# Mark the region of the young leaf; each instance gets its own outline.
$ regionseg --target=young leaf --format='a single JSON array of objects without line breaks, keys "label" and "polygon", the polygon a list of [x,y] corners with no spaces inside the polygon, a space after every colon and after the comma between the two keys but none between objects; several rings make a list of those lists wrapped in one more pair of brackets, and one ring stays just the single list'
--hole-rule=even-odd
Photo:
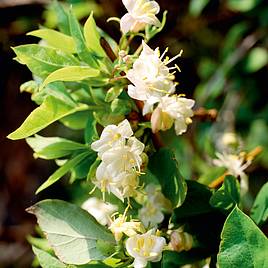
[{"label": "young leaf", "polygon": [[80,59],[86,63],[90,66],[97,68],[98,66],[98,64],[94,56],[88,49],[85,43],[85,39],[82,33],[79,23],[73,13],[72,10],[70,10],[69,15],[69,25],[72,37],[73,37],[76,44],[76,50]]},{"label": "young leaf", "polygon": [[232,176],[226,176],[224,180],[224,183],[222,187],[217,191],[213,194],[209,202],[211,206],[216,207],[214,208],[219,208],[225,211],[229,211],[233,209],[235,205],[238,205],[240,200],[239,185],[239,184],[236,178]]},{"label": "young leaf", "polygon": [[30,114],[19,128],[10,134],[9,133],[8,138],[13,140],[22,139],[30,136],[38,132],[54,122],[66,116],[81,110],[86,110],[87,105],[81,105],[76,107],[70,106],[52,96],[48,96],[41,105],[41,106],[37,108]]},{"label": "young leaf", "polygon": [[98,76],[100,72],[98,70],[90,68],[91,67],[81,66],[68,66],[70,67],[65,67],[61,69],[59,69],[50,74],[44,81],[40,87],[40,91],[41,90],[48,84],[52,82],[59,81],[80,81],[90,77],[94,77]]},{"label": "young leaf", "polygon": [[80,65],[80,62],[73,56],[57,49],[49,47],[42,46],[35,44],[31,44],[25,45],[18,46],[13,49],[17,56],[17,58],[22,64],[26,64],[30,71],[39,77],[43,78],[48,76],[51,73],[58,69],[68,66],[75,66]]},{"label": "young leaf", "polygon": [[29,35],[34,36],[46,40],[49,45],[56,48],[61,50],[67,53],[73,54],[77,52],[76,51],[75,43],[72,37],[69,36],[57,31],[50,29],[38,29],[40,30],[35,30],[28,33],[26,34]]},{"label": "young leaf", "polygon": [[38,260],[41,267],[44,268],[50,268],[54,267],[61,268],[67,268],[67,266],[55,257],[45,251],[38,248],[34,246],[32,246],[32,249]]},{"label": "young leaf", "polygon": [[266,222],[268,218],[268,181],[261,189],[258,194],[254,202],[253,206],[251,210],[251,217],[255,222],[256,224],[260,225]]},{"label": "young leaf", "polygon": [[93,152],[87,151],[76,156],[68,161],[53,173],[37,190],[36,193],[37,194],[53,184],[61,178],[72,168],[79,164],[82,161],[92,153]]},{"label": "young leaf", "polygon": [[84,26],[84,33],[86,44],[89,50],[94,51],[94,52],[101,57],[103,57],[106,55],[103,49],[100,44],[100,36],[97,30],[97,28],[93,15],[93,13],[91,13],[86,22]]},{"label": "young leaf", "polygon": [[38,223],[43,231],[45,233],[50,244],[58,258],[63,262],[67,264],[73,264],[78,265],[85,264],[93,260],[101,260],[105,258],[97,248],[97,241],[102,240],[114,245],[115,243],[112,233],[107,232],[107,229],[97,223],[95,219],[88,213],[84,210],[77,206],[60,200],[44,200],[27,209],[28,212],[33,214],[37,217]]},{"label": "young leaf", "polygon": [[38,157],[44,159],[54,159],[61,158],[61,157],[69,155],[75,151],[80,150],[84,150],[88,148],[88,146],[73,141],[58,137],[44,137],[37,135],[34,136],[26,139],[27,142],[34,151],[35,153],[35,157]]},{"label": "young leaf", "polygon": [[57,19],[57,25],[60,31],[65,34],[70,35],[70,31],[69,26],[68,16],[67,12],[66,12],[61,4],[57,1],[53,1],[52,6],[53,9],[55,10]]},{"label": "young leaf", "polygon": [[268,247],[268,241],[264,234],[258,228],[250,218],[246,215],[237,207],[235,207],[228,217],[225,223],[221,236],[222,240],[220,245],[220,249],[218,257],[218,261],[219,267],[230,267],[234,268],[247,267],[268,267],[268,261],[267,257]]},{"label": "young leaf", "polygon": [[178,164],[173,153],[168,149],[162,147],[159,151],[152,156],[149,162],[149,168],[153,174],[157,177],[162,188],[162,191],[166,198],[168,198],[172,203],[175,208],[181,206],[185,199],[187,191],[187,185],[184,179],[181,175],[178,168]]}]

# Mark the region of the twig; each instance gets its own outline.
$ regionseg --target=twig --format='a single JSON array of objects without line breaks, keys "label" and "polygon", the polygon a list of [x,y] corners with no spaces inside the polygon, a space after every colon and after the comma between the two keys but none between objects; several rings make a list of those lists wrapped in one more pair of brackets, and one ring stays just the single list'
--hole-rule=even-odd
[{"label": "twig", "polygon": [[100,40],[100,44],[101,46],[104,50],[106,54],[113,63],[117,58],[110,45],[106,40],[105,38],[101,37]]},{"label": "twig", "polygon": [[[113,63],[116,59],[116,56],[108,42],[102,37],[101,36],[100,43],[106,54],[110,59]],[[159,133],[152,133],[152,138],[155,148],[158,149],[164,146],[164,144],[162,141]],[[142,114],[142,112],[144,104],[143,102],[138,100],[134,100],[137,107],[140,113]],[[151,114],[147,114],[141,117],[145,121],[150,121],[151,117]],[[123,76],[127,75],[124,72],[119,73]]]}]

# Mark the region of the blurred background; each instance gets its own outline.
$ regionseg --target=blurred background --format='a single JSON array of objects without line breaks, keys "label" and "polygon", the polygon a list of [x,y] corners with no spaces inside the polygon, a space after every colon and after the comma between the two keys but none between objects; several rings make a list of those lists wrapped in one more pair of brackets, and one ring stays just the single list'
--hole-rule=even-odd
[{"label": "blurred background", "polygon": [[[226,132],[235,133],[241,147],[248,151],[262,145],[262,152],[247,171],[249,176],[250,190],[245,207],[250,208],[254,197],[268,177],[268,71],[268,6],[266,0],[158,0],[162,11],[168,11],[166,28],[149,43],[154,48],[158,46],[163,50],[168,46],[170,56],[175,55],[183,48],[183,57],[177,60],[182,72],[177,74],[178,88],[189,97],[195,98],[198,107],[213,108],[219,110],[217,122],[194,122],[189,133],[182,138],[167,142],[170,147],[175,148],[177,157],[180,161],[183,175],[187,178],[199,179],[207,185],[214,177],[212,169],[208,174],[206,162],[215,157],[215,150],[220,150],[220,138]],[[71,190],[66,182],[57,183],[36,197],[34,193],[37,188],[55,169],[55,163],[47,161],[34,159],[30,148],[25,141],[9,141],[4,137],[19,126],[36,105],[32,101],[27,93],[20,94],[19,89],[20,84],[31,79],[31,72],[25,67],[12,60],[14,56],[11,47],[23,44],[38,42],[37,38],[26,36],[27,32],[37,29],[41,24],[47,27],[55,27],[56,19],[49,0],[0,0],[0,115],[1,119],[0,134],[0,267],[30,267],[33,259],[30,247],[27,243],[26,236],[34,233],[35,219],[26,213],[25,209],[40,199],[56,197],[67,200],[79,198],[80,191]],[[105,23],[109,17],[121,17],[126,12],[120,0],[95,0],[63,1],[63,4],[72,3],[76,16],[83,22],[93,9],[97,24],[117,41],[120,37],[119,25],[115,22]],[[56,124],[47,131],[46,136],[53,135],[60,127]],[[134,46],[139,44],[140,40],[136,39]]]}]

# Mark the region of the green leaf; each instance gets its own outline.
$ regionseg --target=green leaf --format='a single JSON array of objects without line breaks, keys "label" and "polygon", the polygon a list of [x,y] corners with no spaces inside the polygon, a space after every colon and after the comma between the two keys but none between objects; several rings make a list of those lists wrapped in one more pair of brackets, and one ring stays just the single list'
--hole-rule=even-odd
[{"label": "green leaf", "polygon": [[72,154],[75,151],[88,149],[88,146],[73,141],[58,137],[44,137],[37,135],[34,136],[26,139],[27,142],[34,151],[35,153],[35,157],[36,157],[44,159],[55,159]]},{"label": "green leaf", "polygon": [[84,34],[87,48],[94,52],[101,57],[107,56],[106,55],[103,49],[100,44],[100,36],[97,30],[97,28],[93,15],[93,13],[91,13],[86,22],[84,26]]},{"label": "green leaf", "polygon": [[70,10],[69,15],[69,23],[71,34],[74,39],[76,46],[76,50],[80,59],[86,63],[90,66],[97,68],[98,66],[98,64],[94,56],[89,50],[87,47],[85,42],[86,42],[81,30],[79,22],[78,22],[73,13],[72,10]]},{"label": "green leaf", "polygon": [[8,138],[13,140],[22,139],[30,136],[38,132],[54,122],[66,116],[81,110],[85,110],[87,106],[85,105],[81,105],[76,107],[70,106],[52,96],[48,96],[41,105],[41,106],[37,108],[30,114],[19,128],[10,134],[9,133]]},{"label": "green leaf", "polygon": [[[68,15],[67,13],[61,4],[57,1],[53,1],[52,6],[53,11],[55,11],[56,15],[57,25],[61,32],[65,34],[70,35],[69,23],[68,19]],[[53,28],[53,25],[50,25],[51,28]]]},{"label": "green leaf", "polygon": [[67,53],[73,54],[76,53],[76,47],[73,38],[60,32],[50,29],[38,29],[40,30],[35,30],[28,33],[26,34],[29,35],[34,36],[46,40],[46,41],[49,45],[53,47],[61,50]]},{"label": "green leaf", "polygon": [[97,123],[92,113],[91,113],[89,117],[88,118],[85,129],[84,133],[84,137],[85,141],[87,144],[91,144],[91,143],[99,138],[99,137],[96,126]]},{"label": "green leaf", "polygon": [[194,236],[198,246],[199,250],[205,249],[204,255],[209,256],[217,253],[220,240],[220,235],[226,216],[222,213],[211,206],[209,203],[210,198],[212,194],[208,187],[197,182],[189,180],[186,180],[188,189],[186,198],[183,204],[179,207],[175,209],[172,218],[172,222],[179,226],[185,225],[185,231],[189,233]]},{"label": "green leaf", "polygon": [[190,2],[189,9],[189,13],[193,16],[197,17],[198,16],[202,13],[202,11],[206,6],[209,2],[211,0],[191,0]]},{"label": "green leaf", "polygon": [[187,191],[187,185],[184,179],[181,175],[179,171],[178,164],[174,155],[170,150],[165,148],[162,148],[150,158],[149,164],[149,168],[151,171],[157,178],[162,188],[162,191],[166,198],[168,198],[172,203],[175,208],[181,206],[185,199]]},{"label": "green leaf", "polygon": [[80,81],[86,79],[90,77],[94,77],[98,76],[100,72],[97,70],[90,67],[82,66],[68,66],[70,67],[65,67],[61,69],[59,69],[50,74],[44,81],[40,87],[40,91],[41,90],[48,84],[57,81]]},{"label": "green leaf", "polygon": [[217,191],[213,194],[209,202],[211,206],[222,209],[223,211],[227,211],[227,212],[233,209],[235,205],[239,205],[240,197],[239,184],[236,178],[232,176],[229,175],[225,177],[223,186]]},{"label": "green leaf", "polygon": [[42,78],[47,77],[51,73],[61,68],[68,66],[73,66],[80,65],[79,61],[73,56],[57,49],[56,49],[35,44],[30,44],[28,45],[23,45],[13,48],[14,52],[15,52],[20,63],[25,64],[30,69],[32,73]]},{"label": "green leaf", "polygon": [[187,194],[184,203],[179,207],[174,210],[174,216],[173,216],[176,222],[180,220],[181,219],[199,215],[211,212],[213,209],[209,203],[212,193],[207,186],[204,185],[194,181],[188,180],[186,180],[187,186]]},{"label": "green leaf", "polygon": [[87,151],[80,154],[69,160],[52,174],[37,190],[36,193],[37,194],[53,184],[61,178],[72,168],[79,164],[82,161],[92,153],[93,152]]},{"label": "green leaf", "polygon": [[63,262],[67,264],[73,264],[78,265],[85,264],[93,260],[101,260],[105,258],[97,248],[97,242],[102,240],[115,245],[115,242],[112,234],[107,231],[107,229],[97,223],[95,219],[88,213],[84,210],[77,206],[60,200],[44,200],[27,209],[28,212],[33,214],[37,217],[38,223],[43,231],[45,233],[50,244],[58,258]]},{"label": "green leaf", "polygon": [[89,170],[96,159],[97,158],[97,154],[94,152],[92,152],[92,153],[77,165],[73,168],[72,167],[71,174],[71,178],[70,180],[71,182],[76,180],[77,179],[82,179],[87,177]]},{"label": "green leaf", "polygon": [[40,265],[43,268],[56,268],[54,267],[61,268],[67,268],[67,266],[55,257],[45,251],[38,248],[34,246],[32,246],[32,249],[34,253],[37,257]]},{"label": "green leaf", "polygon": [[225,223],[221,236],[222,240],[220,245],[220,249],[218,257],[218,263],[220,268],[230,267],[234,268],[238,268],[242,267],[249,268],[253,267],[257,268],[264,267],[268,267],[268,260],[267,256],[268,248],[268,241],[264,234],[258,228],[250,218],[246,215],[237,207],[235,207],[228,217]]},{"label": "green leaf", "polygon": [[200,260],[207,258],[210,254],[204,249],[193,249],[189,251],[176,252],[174,251],[164,251],[163,254],[162,263],[161,268],[166,268],[179,267],[184,265],[191,264]]},{"label": "green leaf", "polygon": [[259,192],[254,202],[253,206],[251,210],[251,217],[255,222],[256,224],[261,225],[267,221],[268,217],[268,182],[266,183],[265,183]]},{"label": "green leaf", "polygon": [[267,65],[268,61],[268,53],[267,49],[259,47],[255,47],[257,48],[253,48],[249,53],[246,59],[245,65],[244,67],[247,72],[252,73],[250,72],[255,72]]},{"label": "green leaf", "polygon": [[78,130],[85,129],[86,127],[87,121],[90,116],[93,113],[89,111],[80,111],[65,117],[59,121],[67,127],[71,129]]}]

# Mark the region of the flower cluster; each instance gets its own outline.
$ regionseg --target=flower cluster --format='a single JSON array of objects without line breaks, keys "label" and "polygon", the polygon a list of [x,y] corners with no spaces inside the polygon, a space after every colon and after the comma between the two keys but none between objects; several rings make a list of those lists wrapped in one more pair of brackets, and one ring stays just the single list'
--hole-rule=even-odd
[{"label": "flower cluster", "polygon": [[144,144],[133,136],[133,132],[129,123],[126,119],[118,125],[109,125],[105,127],[99,139],[91,144],[91,148],[98,153],[98,155],[102,161],[96,171],[96,177],[94,183],[102,192],[111,192],[124,202],[124,198],[133,196],[138,185],[138,172],[140,172],[142,161],[141,155],[144,149]]},{"label": "flower cluster", "polygon": [[[194,100],[185,98],[180,95],[174,94],[176,86],[174,73],[170,73],[170,70],[174,68],[179,68],[177,66],[169,68],[167,65],[181,55],[179,54],[171,59],[167,58],[163,60],[165,53],[160,57],[159,49],[152,50],[145,42],[142,43],[143,49],[138,59],[134,63],[132,69],[128,70],[127,74],[127,78],[131,81],[133,85],[128,85],[128,93],[131,98],[144,102],[143,113],[144,115],[153,111],[151,119],[153,133],[162,130],[166,130],[172,127],[173,123],[175,124],[175,130],[177,135],[180,135],[186,131],[187,125],[191,123],[191,118],[193,115],[192,107],[194,106]],[[154,110],[154,105],[158,103],[158,107]]]}]

